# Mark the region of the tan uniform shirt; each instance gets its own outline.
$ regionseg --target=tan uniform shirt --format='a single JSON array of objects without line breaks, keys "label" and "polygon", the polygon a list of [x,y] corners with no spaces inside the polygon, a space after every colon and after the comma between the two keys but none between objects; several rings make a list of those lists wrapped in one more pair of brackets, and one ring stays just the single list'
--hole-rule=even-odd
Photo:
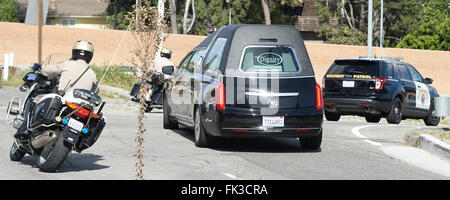
[{"label": "tan uniform shirt", "polygon": [[168,59],[164,57],[158,56],[155,59],[154,70],[157,72],[162,73],[162,67],[167,66],[173,66],[175,67],[174,63]]},{"label": "tan uniform shirt", "polygon": [[70,88],[70,85],[74,83],[81,75],[86,69],[89,65],[83,60],[71,60],[53,65],[43,66],[40,73],[48,77],[53,77],[60,76],[59,81],[59,85],[58,89],[63,91],[66,87],[68,88],[66,92],[75,89],[85,89],[93,91],[97,84],[97,78],[95,73],[92,69],[88,69],[80,79],[76,82],[74,86]]}]

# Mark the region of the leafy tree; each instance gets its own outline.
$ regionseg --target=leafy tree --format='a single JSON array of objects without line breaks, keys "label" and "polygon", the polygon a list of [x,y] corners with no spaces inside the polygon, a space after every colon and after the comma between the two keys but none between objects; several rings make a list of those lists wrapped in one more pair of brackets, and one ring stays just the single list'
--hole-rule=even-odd
[{"label": "leafy tree", "polygon": [[448,16],[450,9],[447,4],[443,3],[447,1],[432,1],[429,5],[424,12],[423,21],[419,25],[418,29],[404,37],[397,47],[402,48],[426,49],[433,50],[443,50],[450,51],[450,19]]},{"label": "leafy tree", "polygon": [[[428,49],[448,49],[448,29],[449,0],[419,0],[415,1],[405,0],[398,0],[394,1],[384,1],[384,19],[383,23],[384,35],[384,46],[393,47]],[[327,42],[341,44],[366,45],[367,25],[367,1],[330,0],[326,6],[324,1],[318,1],[317,10],[321,24],[318,31],[319,36],[324,37]],[[373,45],[378,47],[380,38],[380,15],[381,11],[380,0],[374,0],[373,25]],[[331,26],[328,20],[334,17],[337,18],[339,22],[337,26]]]},{"label": "leafy tree", "polygon": [[0,21],[12,22],[16,22],[17,20],[16,15],[16,11],[15,6],[16,0],[0,0]]},{"label": "leafy tree", "polygon": [[[108,1],[108,5],[106,9],[106,12],[108,16],[107,19],[107,23],[111,26],[109,27],[114,28],[120,30],[126,30],[128,26],[129,22],[126,18],[126,17],[129,13],[133,11],[133,6],[136,5],[136,1],[132,0],[105,0]],[[152,1],[151,5],[156,7],[157,2],[158,1]],[[115,21],[115,14],[117,14],[117,23],[116,27],[114,27]],[[115,8],[117,9],[117,13],[115,13]]]},{"label": "leafy tree", "polygon": [[[214,26],[218,29],[228,24],[228,14],[229,10],[228,6],[224,0],[195,0],[196,18],[192,33],[194,34],[205,35],[209,33],[209,28]],[[232,24],[261,24],[265,22],[263,11],[261,4],[261,0],[230,0],[232,13]],[[267,0],[271,14],[271,20],[272,24],[292,24],[291,17],[285,12],[286,8],[290,8],[298,6],[298,0],[280,0],[282,1]],[[183,1],[182,5],[184,5]]]},{"label": "leafy tree", "polygon": [[[316,32],[317,32],[319,36],[325,38],[326,42],[335,44],[356,45],[365,45],[366,41],[365,34],[360,30],[356,27],[364,27],[356,23],[363,23],[354,12],[354,8],[362,8],[362,6],[356,4],[352,6],[348,13],[346,10],[345,12],[341,11],[346,9],[345,5],[345,1],[341,2],[337,2],[334,6],[320,3],[316,3],[317,11],[320,23],[319,28]],[[331,19],[337,16],[337,15],[341,15],[341,17],[338,25],[332,25],[329,23]],[[350,5],[352,3],[346,2]],[[350,6],[347,7],[350,8]]]},{"label": "leafy tree", "polygon": [[106,11],[107,15],[108,15],[107,19],[107,23],[111,26],[109,27],[120,30],[126,30],[128,26],[129,22],[126,18],[129,12],[133,11],[133,5],[135,5],[135,1],[123,0],[108,0],[108,5]]}]

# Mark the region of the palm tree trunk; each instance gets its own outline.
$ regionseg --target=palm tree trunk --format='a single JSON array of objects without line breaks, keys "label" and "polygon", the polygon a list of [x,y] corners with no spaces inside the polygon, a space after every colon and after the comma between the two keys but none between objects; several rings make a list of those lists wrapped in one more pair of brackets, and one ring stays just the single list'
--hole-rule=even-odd
[{"label": "palm tree trunk", "polygon": [[266,25],[270,25],[271,23],[270,12],[269,7],[267,3],[267,0],[261,0],[261,2],[264,14],[265,22]]},{"label": "palm tree trunk", "polygon": [[177,24],[176,9],[176,0],[170,0],[170,13],[172,33],[174,34],[178,34]]},{"label": "palm tree trunk", "polygon": [[187,28],[188,30],[187,24],[188,14],[190,5],[190,1],[192,0],[186,0],[185,8],[184,12],[183,23],[183,34],[187,34]]},{"label": "palm tree trunk", "polygon": [[117,21],[118,11],[118,0],[115,0],[114,3],[114,29],[117,29],[118,25],[118,19]]}]

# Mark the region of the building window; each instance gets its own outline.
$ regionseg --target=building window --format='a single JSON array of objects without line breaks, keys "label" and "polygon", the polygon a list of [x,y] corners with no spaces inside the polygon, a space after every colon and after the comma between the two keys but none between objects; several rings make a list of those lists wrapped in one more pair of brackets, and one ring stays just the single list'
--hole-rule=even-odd
[{"label": "building window", "polygon": [[76,24],[76,19],[70,19],[64,18],[60,20],[61,25],[64,26],[75,26]]}]

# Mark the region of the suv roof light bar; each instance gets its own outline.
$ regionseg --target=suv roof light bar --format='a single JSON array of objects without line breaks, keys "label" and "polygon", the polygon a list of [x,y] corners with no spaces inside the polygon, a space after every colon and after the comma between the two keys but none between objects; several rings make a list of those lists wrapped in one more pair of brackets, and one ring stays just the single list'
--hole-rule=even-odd
[{"label": "suv roof light bar", "polygon": [[374,56],[376,57],[359,56],[359,58],[363,58],[374,59],[388,59],[398,61],[404,61],[404,58],[402,57],[380,57]]}]

